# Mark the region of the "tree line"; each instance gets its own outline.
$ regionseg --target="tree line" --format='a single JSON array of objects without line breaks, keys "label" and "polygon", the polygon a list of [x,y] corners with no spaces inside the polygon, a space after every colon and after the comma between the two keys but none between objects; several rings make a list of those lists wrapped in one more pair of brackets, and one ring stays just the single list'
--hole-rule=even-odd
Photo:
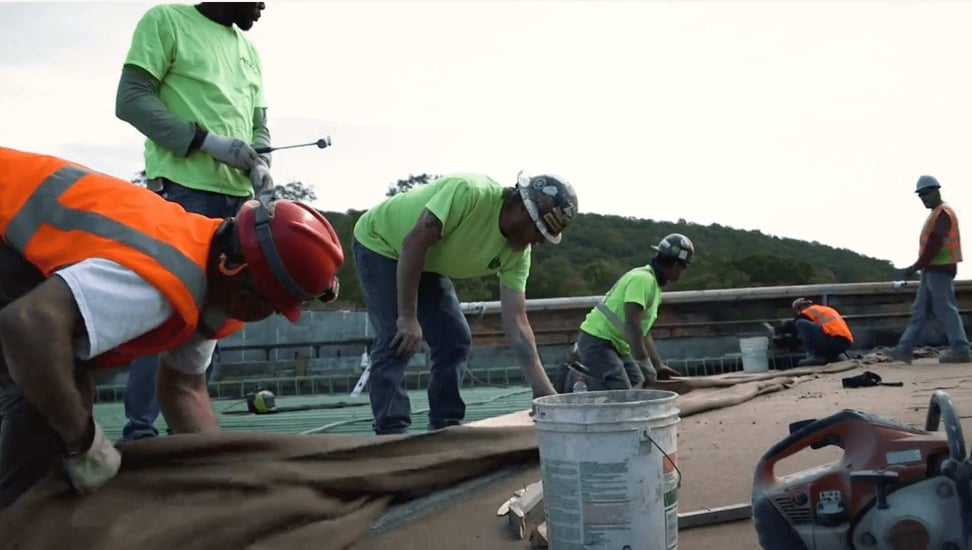
[{"label": "tree line", "polygon": [[[767,235],[757,230],[741,230],[716,224],[702,225],[681,219],[673,222],[608,215],[580,213],[559,245],[536,247],[532,254],[532,266],[526,292],[528,298],[544,298],[601,295],[628,269],[648,263],[653,254],[651,247],[667,234],[677,232],[687,235],[695,245],[696,255],[691,267],[670,290],[688,290],[881,281],[892,280],[898,273],[891,262],[819,243]],[[350,248],[354,225],[365,210],[349,210],[345,212],[321,211],[331,223],[340,237],[345,252],[345,262],[338,274],[341,281],[341,298],[328,308],[362,308],[364,303]],[[489,276],[453,281],[460,301],[491,301],[499,299],[498,276]],[[276,187],[276,197],[309,202],[317,199],[313,189],[298,180]],[[434,180],[436,175],[423,173],[399,180],[389,185],[385,194],[387,198]],[[144,170],[131,180],[144,186]],[[326,307],[316,303],[311,307]]]},{"label": "tree line", "polygon": [[[828,246],[820,243],[767,235],[757,230],[741,230],[716,224],[702,225],[680,219],[676,222],[659,221],[610,215],[580,213],[559,245],[535,247],[532,256],[532,266],[526,292],[528,298],[544,298],[601,295],[628,269],[648,263],[654,252],[650,247],[670,233],[677,232],[687,235],[695,245],[696,255],[691,267],[671,290],[686,290],[880,281],[892,280],[898,272],[890,261],[869,257],[847,249]],[[364,307],[364,302],[349,247],[354,225],[364,211],[351,210],[344,212],[323,212],[340,236],[344,247],[346,260],[339,273],[341,280],[341,299],[331,307]],[[498,276],[490,275],[478,278],[453,281],[460,301],[491,301],[499,299]],[[435,179],[435,175],[421,174],[390,184],[386,193],[389,197]]]}]

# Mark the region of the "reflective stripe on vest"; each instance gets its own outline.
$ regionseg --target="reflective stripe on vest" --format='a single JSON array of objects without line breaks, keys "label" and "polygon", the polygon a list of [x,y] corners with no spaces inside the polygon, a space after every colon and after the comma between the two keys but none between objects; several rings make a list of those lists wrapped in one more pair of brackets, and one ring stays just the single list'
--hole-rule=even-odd
[{"label": "reflective stripe on vest", "polygon": [[597,304],[596,307],[620,332],[622,335],[626,335],[624,324],[620,318],[612,311],[607,307],[603,297],[602,301]]},{"label": "reflective stripe on vest", "polygon": [[833,336],[841,336],[853,343],[853,337],[849,328],[836,310],[827,306],[816,305],[812,305],[799,312],[821,326],[824,333]]},{"label": "reflective stripe on vest", "polygon": [[59,197],[84,176],[93,173],[75,166],[63,166],[46,178],[11,219],[5,231],[8,243],[22,253],[43,223],[64,231],[79,230],[126,245],[154,258],[183,283],[192,295],[198,310],[202,310],[206,291],[206,274],[194,261],[172,245],[97,213],[68,208],[58,201]]},{"label": "reflective stripe on vest", "polygon": [[951,222],[949,232],[943,240],[941,248],[930,261],[930,265],[938,265],[962,262],[961,243],[958,219],[954,212],[947,204],[943,203],[934,209],[929,215],[923,227],[920,239],[919,255],[923,254],[929,239],[934,230],[935,222],[941,212],[945,212]]}]

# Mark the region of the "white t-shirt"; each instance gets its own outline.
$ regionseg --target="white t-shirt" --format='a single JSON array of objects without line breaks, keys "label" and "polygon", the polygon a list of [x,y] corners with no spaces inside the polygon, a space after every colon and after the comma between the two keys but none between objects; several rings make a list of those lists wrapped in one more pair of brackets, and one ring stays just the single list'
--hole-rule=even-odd
[{"label": "white t-shirt", "polygon": [[[93,257],[54,272],[66,282],[73,294],[86,327],[87,335],[77,338],[74,344],[75,355],[82,359],[90,359],[154,329],[163,324],[175,311],[163,294],[139,275],[115,262]],[[160,361],[181,372],[189,374],[202,374],[209,364],[217,341],[206,338],[197,332],[184,343],[159,355]]]}]

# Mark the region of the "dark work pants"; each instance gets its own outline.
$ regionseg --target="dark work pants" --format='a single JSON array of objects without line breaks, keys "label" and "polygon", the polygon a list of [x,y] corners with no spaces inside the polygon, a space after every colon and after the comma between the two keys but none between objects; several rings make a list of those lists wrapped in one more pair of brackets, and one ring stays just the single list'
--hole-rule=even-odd
[{"label": "dark work pants", "polygon": [[581,331],[577,339],[577,350],[580,362],[591,372],[586,382],[589,391],[618,390],[625,390],[640,386],[645,378],[638,363],[629,355],[621,356],[615,348],[611,341],[597,337]]},{"label": "dark work pants", "polygon": [[[397,261],[371,251],[354,240],[352,244],[355,265],[366,303],[369,320],[376,332],[370,352],[369,394],[374,418],[373,427],[377,435],[405,433],[411,424],[411,405],[405,386],[405,371],[410,359],[397,357],[389,345],[397,331]],[[461,377],[471,344],[471,331],[463,314],[453,285],[447,277],[435,273],[423,272],[419,282],[417,316],[430,350],[430,377],[428,389],[429,411],[429,429],[437,429],[460,424],[465,414],[465,404],[460,395]]]},{"label": "dark work pants", "polygon": [[[63,455],[63,448],[60,438],[36,408],[25,400],[20,389],[11,378],[5,359],[0,348],[0,428],[0,510],[4,509],[35,484],[60,466]],[[0,310],[42,282],[45,278],[15,251],[6,246],[0,245]],[[90,411],[94,383],[84,367],[75,370],[80,390]]]},{"label": "dark work pants", "polygon": [[851,344],[849,340],[840,336],[830,335],[824,333],[822,326],[812,321],[802,318],[795,320],[794,325],[808,355],[823,358],[829,361],[835,361],[838,356],[847,351]]}]

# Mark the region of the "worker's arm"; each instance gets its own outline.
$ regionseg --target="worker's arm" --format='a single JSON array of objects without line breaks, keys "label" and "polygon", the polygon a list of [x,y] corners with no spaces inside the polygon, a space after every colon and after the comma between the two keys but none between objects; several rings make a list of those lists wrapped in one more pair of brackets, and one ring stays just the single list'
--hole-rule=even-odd
[{"label": "worker's arm", "polygon": [[176,433],[214,432],[218,430],[218,424],[208,392],[205,376],[205,371],[212,359],[216,341],[207,339],[197,333],[181,345],[160,354],[156,381],[158,403],[169,427]]},{"label": "worker's arm", "polygon": [[625,314],[625,320],[624,324],[625,336],[631,348],[632,357],[644,366],[651,359],[645,343],[645,338],[642,332],[642,320],[644,312],[644,308],[639,303],[633,302],[625,302],[624,306]]},{"label": "worker's arm", "polygon": [[535,337],[527,315],[525,293],[521,291],[514,290],[501,283],[500,290],[502,324],[507,341],[518,360],[525,377],[533,390],[534,397],[557,394],[544,369],[536,347]]},{"label": "worker's arm", "polygon": [[26,401],[38,411],[58,435],[64,451],[63,468],[73,487],[81,493],[93,492],[116,475],[121,463],[120,455],[94,420],[92,413],[75,382],[74,342],[77,335],[84,332],[84,324],[73,292],[62,278],[53,276],[0,311],[0,343],[10,375],[20,388]]},{"label": "worker's arm", "polygon": [[75,383],[73,336],[84,328],[78,308],[70,289],[60,277],[52,277],[0,311],[0,342],[10,375],[21,389],[26,400],[40,412],[55,430],[68,450],[80,450],[91,413],[84,405],[82,396]]},{"label": "worker's arm", "polygon": [[155,143],[181,157],[187,157],[194,149],[202,150],[217,160],[243,170],[250,170],[256,165],[258,156],[252,146],[237,138],[223,136],[209,132],[195,122],[185,120],[171,112],[164,104],[159,95],[160,81],[145,70],[135,65],[125,64],[123,68],[116,95],[116,117],[130,123],[140,132]]},{"label": "worker's arm", "polygon": [[934,224],[932,232],[922,254],[910,269],[923,269],[927,267],[936,254],[940,251],[949,232],[951,227],[951,219],[944,210],[939,212]]},{"label": "worker's arm", "polygon": [[399,356],[408,357],[414,354],[420,347],[423,339],[421,327],[417,319],[418,288],[428,249],[441,240],[442,234],[442,223],[433,213],[426,209],[422,213],[416,223],[403,240],[396,270],[397,286],[397,303],[398,313],[396,334],[390,345]]},{"label": "worker's arm", "polygon": [[116,117],[134,126],[137,130],[155,143],[181,157],[187,156],[193,148],[198,148],[206,133],[193,122],[185,120],[171,112],[163,103],[159,95],[160,82],[147,71],[138,66],[126,64],[123,67],[116,94]]},{"label": "worker's arm", "polygon": [[670,378],[672,376],[677,376],[681,374],[677,371],[667,366],[663,361],[659,353],[651,335],[650,332],[645,335],[644,342],[653,366],[654,364],[658,379],[663,380]]}]

